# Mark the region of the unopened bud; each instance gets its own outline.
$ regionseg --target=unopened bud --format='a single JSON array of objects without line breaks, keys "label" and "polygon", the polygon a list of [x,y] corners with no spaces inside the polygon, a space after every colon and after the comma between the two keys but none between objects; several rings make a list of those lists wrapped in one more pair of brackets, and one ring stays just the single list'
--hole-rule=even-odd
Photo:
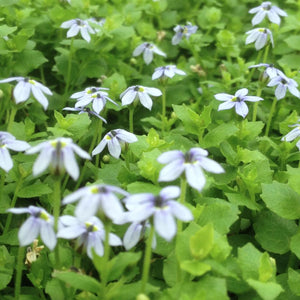
[{"label": "unopened bud", "polygon": [[104,163],[108,163],[110,160],[110,156],[108,155],[104,155],[102,160],[103,160]]},{"label": "unopened bud", "polygon": [[136,298],[136,300],[150,300],[150,299],[147,295],[143,294],[139,294]]}]

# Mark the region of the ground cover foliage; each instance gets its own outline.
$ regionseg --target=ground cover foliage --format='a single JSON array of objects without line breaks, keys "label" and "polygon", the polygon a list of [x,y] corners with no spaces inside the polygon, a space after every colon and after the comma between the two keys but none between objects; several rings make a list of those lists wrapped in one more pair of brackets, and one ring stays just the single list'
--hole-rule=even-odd
[{"label": "ground cover foliage", "polygon": [[[223,1],[77,0],[66,1],[50,0],[0,0],[0,79],[15,78],[1,83],[0,116],[0,164],[1,170],[0,193],[0,299],[160,299],[164,300],[211,299],[300,299],[300,237],[298,220],[300,216],[299,155],[299,103],[300,23],[299,2],[294,0],[273,2],[288,15],[266,17],[253,25],[251,21],[257,12],[250,14],[249,10],[260,5],[258,1]],[[172,64],[178,68],[156,69],[156,79],[152,79],[155,69]],[[250,67],[261,63],[274,65]],[[88,88],[84,94],[75,94]]]}]

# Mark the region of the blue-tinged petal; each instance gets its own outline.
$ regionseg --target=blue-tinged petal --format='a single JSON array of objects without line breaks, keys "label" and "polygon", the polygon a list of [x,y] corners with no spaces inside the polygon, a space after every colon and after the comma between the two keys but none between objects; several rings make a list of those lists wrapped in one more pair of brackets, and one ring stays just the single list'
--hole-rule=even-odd
[{"label": "blue-tinged petal", "polygon": [[78,237],[83,234],[86,230],[82,225],[78,224],[76,225],[60,228],[57,234],[57,237],[60,238],[69,239],[73,239]]},{"label": "blue-tinged petal", "polygon": [[145,62],[147,65],[151,63],[153,59],[153,53],[149,48],[145,48],[145,50],[143,54],[143,58]]},{"label": "blue-tinged petal", "polygon": [[153,102],[152,101],[152,100],[148,94],[144,92],[139,92],[137,93],[139,98],[142,105],[148,109],[151,110]]},{"label": "blue-tinged petal", "polygon": [[97,214],[98,209],[99,207],[99,203],[97,195],[87,195],[81,199],[77,205],[75,210],[75,214],[78,219],[82,221],[86,221],[87,220],[91,217]]},{"label": "blue-tinged petal", "polygon": [[149,94],[153,96],[161,96],[162,94],[161,90],[160,90],[156,88],[144,87],[144,91]]},{"label": "blue-tinged petal", "polygon": [[297,89],[295,85],[291,84],[288,84],[288,88],[290,92],[290,93],[299,98],[300,97],[300,93],[298,89]]},{"label": "blue-tinged petal", "polygon": [[35,86],[40,89],[43,93],[50,95],[54,95],[53,94],[48,87],[47,87],[40,83],[36,81],[34,81]]},{"label": "blue-tinged petal", "polygon": [[131,104],[134,100],[137,94],[137,92],[132,89],[129,90],[123,95],[121,99],[123,107],[125,105]]},{"label": "blue-tinged petal", "polygon": [[19,81],[18,83],[15,87],[13,91],[13,93],[15,100],[17,104],[25,101],[29,98],[30,94],[31,86],[29,83],[22,80],[23,81]]},{"label": "blue-tinged petal", "polygon": [[141,222],[147,220],[155,211],[153,204],[149,204],[145,205],[141,205],[133,210],[128,212],[128,220],[131,222]]},{"label": "blue-tinged petal", "polygon": [[253,8],[249,10],[249,13],[252,14],[259,12],[261,9],[261,7],[259,6],[254,8]]},{"label": "blue-tinged petal", "polygon": [[31,88],[33,95],[39,103],[43,106],[44,110],[46,110],[48,106],[48,101],[47,99],[40,89],[33,85],[31,85]]},{"label": "blue-tinged petal", "polygon": [[193,216],[191,212],[188,208],[181,204],[175,201],[168,201],[168,205],[172,214],[179,220],[187,222],[193,220]]},{"label": "blue-tinged petal", "polygon": [[85,151],[82,149],[77,145],[73,143],[72,142],[69,146],[74,150],[74,152],[82,158],[89,159],[91,159],[90,155]]},{"label": "blue-tinged petal", "polygon": [[263,98],[255,96],[246,96],[242,99],[245,101],[255,102],[263,100]]},{"label": "blue-tinged petal", "polygon": [[168,209],[160,209],[155,212],[154,217],[154,226],[157,233],[162,237],[168,241],[172,240],[176,233],[176,224],[174,218],[171,213]]},{"label": "blue-tinged petal", "polygon": [[81,27],[80,30],[82,38],[85,40],[89,43],[91,39],[91,38],[86,27]]},{"label": "blue-tinged petal", "polygon": [[220,101],[230,101],[233,97],[234,96],[224,93],[219,93],[213,96],[215,97],[215,98]]},{"label": "blue-tinged petal", "polygon": [[122,244],[122,240],[116,235],[112,233],[110,233],[109,236],[109,244],[112,246],[121,246]]},{"label": "blue-tinged petal", "polygon": [[64,166],[67,172],[74,180],[78,179],[79,175],[79,168],[75,158],[75,156],[71,148],[67,147],[63,149],[62,150],[63,154],[63,158]]},{"label": "blue-tinged petal", "polygon": [[246,88],[241,88],[243,89],[238,89],[240,90],[236,91],[235,96],[238,97],[242,98],[248,94],[248,89]]},{"label": "blue-tinged petal", "polygon": [[159,49],[159,48],[154,45],[152,45],[152,51],[157,54],[162,56],[166,57],[166,53],[165,53]]},{"label": "blue-tinged petal", "polygon": [[52,158],[52,154],[54,150],[51,148],[44,148],[40,153],[33,166],[33,175],[35,176],[43,172],[48,167],[51,162]]},{"label": "blue-tinged petal", "polygon": [[153,80],[160,78],[163,74],[163,70],[161,69],[157,70],[153,73],[152,77],[152,81]]},{"label": "blue-tinged petal", "polygon": [[30,146],[27,142],[23,141],[13,140],[11,140],[6,142],[6,147],[12,150],[17,151],[24,151],[31,147]]},{"label": "blue-tinged petal", "polygon": [[181,161],[183,160],[176,160],[166,165],[160,172],[159,176],[158,181],[163,181],[165,182],[172,181],[178,178],[183,172],[185,168],[184,162]]},{"label": "blue-tinged petal", "polygon": [[227,101],[229,102],[225,102],[219,105],[218,110],[218,111],[231,109],[232,108],[236,105],[236,102],[235,102]]},{"label": "blue-tinged petal", "polygon": [[116,137],[120,140],[128,143],[132,143],[138,141],[137,137],[132,133],[128,132],[125,130],[121,129],[118,129],[114,131],[117,132]]},{"label": "blue-tinged petal", "polygon": [[176,186],[170,186],[163,188],[160,193],[160,196],[164,199],[174,199],[179,197],[180,195],[180,188]]},{"label": "blue-tinged petal", "polygon": [[235,109],[236,113],[244,118],[247,116],[249,110],[245,102],[236,102]]},{"label": "blue-tinged petal", "polygon": [[79,99],[78,100],[75,104],[75,107],[84,107],[89,104],[89,103],[93,101],[94,100],[90,97],[86,97],[88,96],[84,97],[83,97]]},{"label": "blue-tinged petal", "polygon": [[20,229],[18,233],[19,243],[20,241],[20,246],[25,246],[30,244],[38,237],[40,229],[40,220],[34,217],[29,217],[23,224]]},{"label": "blue-tinged petal", "polygon": [[137,194],[131,195],[122,200],[125,202],[126,206],[129,210],[132,210],[136,208],[141,206],[141,204],[150,205],[150,204],[152,205],[155,199],[155,197],[150,193],[141,193]]},{"label": "blue-tinged petal", "polygon": [[114,158],[118,159],[120,157],[121,151],[121,147],[119,142],[117,138],[115,137],[114,137],[110,140],[109,140],[107,144],[108,144],[108,148],[109,152]]},{"label": "blue-tinged petal", "polygon": [[13,81],[23,81],[24,79],[24,77],[12,77],[8,78],[5,79],[1,80],[0,79],[0,83],[7,83]]},{"label": "blue-tinged petal", "polygon": [[103,256],[104,254],[104,250],[102,241],[99,233],[97,234],[91,234],[88,236],[87,247],[87,252],[88,256],[92,259],[92,248],[94,249],[95,253],[99,256]]},{"label": "blue-tinged petal", "polygon": [[6,211],[9,212],[16,214],[30,213],[30,212],[29,208],[11,208]]},{"label": "blue-tinged petal", "polygon": [[118,220],[122,220],[124,211],[123,207],[120,202],[120,201],[114,194],[110,193],[107,193],[103,195],[102,206],[104,212],[106,216],[107,216],[112,220],[118,222]]},{"label": "blue-tinged petal", "polygon": [[77,23],[73,24],[70,28],[67,33],[67,38],[69,38],[77,35],[78,34],[80,29],[78,25],[76,24]]},{"label": "blue-tinged petal", "polygon": [[139,241],[141,237],[143,226],[139,223],[133,222],[128,228],[123,238],[123,243],[126,250],[128,250],[134,247]]},{"label": "blue-tinged petal", "polygon": [[267,85],[267,86],[271,87],[276,85],[280,83],[281,83],[282,77],[280,76],[275,76],[277,77],[272,78],[268,84]]},{"label": "blue-tinged petal", "polygon": [[208,151],[204,149],[199,147],[194,147],[196,148],[191,148],[189,151],[190,155],[194,157],[196,157],[200,156],[200,157],[204,156],[208,156]]},{"label": "blue-tinged petal", "polygon": [[0,147],[0,167],[7,172],[13,167],[13,162],[11,158],[8,150],[4,147]]},{"label": "blue-tinged petal", "polygon": [[286,91],[286,86],[282,84],[278,84],[277,88],[275,90],[275,95],[277,99],[278,100],[279,100],[285,97]]},{"label": "blue-tinged petal", "polygon": [[292,141],[299,136],[300,136],[300,128],[299,128],[300,126],[299,126],[295,128],[287,134],[280,140],[285,141],[289,142]]},{"label": "blue-tinged petal", "polygon": [[43,142],[26,150],[26,154],[33,154],[41,151],[42,149],[46,147],[50,147],[50,146],[49,142]]},{"label": "blue-tinged petal", "polygon": [[89,188],[91,187],[84,187],[77,190],[77,191],[72,193],[68,195],[63,199],[62,204],[67,204],[72,203],[78,200],[83,196],[87,194],[88,194]]},{"label": "blue-tinged petal", "polygon": [[74,216],[64,215],[59,218],[59,219],[61,223],[65,226],[75,226],[80,224],[80,221],[76,218]]},{"label": "blue-tinged petal", "polygon": [[213,160],[206,157],[201,157],[198,161],[200,166],[207,171],[218,174],[223,173],[225,172],[222,166],[218,163]]},{"label": "blue-tinged petal", "polygon": [[98,114],[102,111],[104,107],[104,103],[102,99],[101,99],[95,98],[97,99],[94,99],[92,106],[95,112]]},{"label": "blue-tinged petal", "polygon": [[272,9],[270,10],[269,10],[267,14],[270,21],[273,23],[280,25],[281,21],[280,18],[276,12]]},{"label": "blue-tinged petal", "polygon": [[73,20],[66,21],[62,23],[60,27],[66,29],[66,28],[70,28],[73,24],[76,24],[76,20],[72,19]]},{"label": "blue-tinged petal", "polygon": [[265,17],[266,13],[267,12],[263,10],[259,10],[255,16],[253,17],[252,21],[252,25],[254,26],[262,22],[262,21]]},{"label": "blue-tinged petal", "polygon": [[44,221],[44,222],[41,223],[40,234],[42,240],[47,247],[51,250],[52,250],[55,248],[57,241],[55,233],[53,227],[49,223]]},{"label": "blue-tinged petal", "polygon": [[255,46],[256,50],[260,50],[261,49],[266,45],[267,41],[267,39],[268,35],[264,33],[260,33],[257,38],[255,44]]},{"label": "blue-tinged petal", "polygon": [[247,38],[246,39],[245,43],[246,45],[253,42],[257,40],[258,37],[261,33],[257,30],[259,29],[255,29],[251,30],[245,33],[248,34],[249,34]]},{"label": "blue-tinged petal", "polygon": [[164,153],[160,155],[157,159],[158,162],[162,164],[166,164],[175,160],[181,160],[183,164],[184,160],[184,155],[181,151],[177,150],[172,150],[170,151],[164,152]]},{"label": "blue-tinged petal", "polygon": [[134,56],[138,56],[139,55],[144,51],[145,47],[145,43],[142,44],[135,48],[132,55]]},{"label": "blue-tinged petal", "polygon": [[203,188],[206,182],[205,176],[204,175],[199,165],[191,164],[187,164],[186,167],[185,173],[188,184],[200,192]]},{"label": "blue-tinged petal", "polygon": [[289,15],[284,11],[276,6],[272,6],[271,10],[278,14],[279,15],[285,17]]},{"label": "blue-tinged petal", "polygon": [[92,156],[96,155],[102,152],[108,142],[108,140],[104,137],[100,143],[98,145],[92,152]]}]

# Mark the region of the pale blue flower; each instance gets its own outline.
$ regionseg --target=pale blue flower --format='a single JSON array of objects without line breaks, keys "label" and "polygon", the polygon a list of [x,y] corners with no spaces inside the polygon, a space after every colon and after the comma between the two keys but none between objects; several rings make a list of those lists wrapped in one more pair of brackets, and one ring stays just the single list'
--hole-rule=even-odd
[{"label": "pale blue flower", "polygon": [[88,107],[76,107],[74,108],[70,107],[67,107],[63,108],[63,110],[70,111],[79,112],[79,114],[86,113],[90,115],[92,115],[100,119],[105,123],[107,123],[107,121],[101,116]]},{"label": "pale blue flower", "polygon": [[43,142],[38,145],[31,148],[26,151],[27,154],[33,154],[39,152],[40,153],[33,166],[33,175],[35,176],[41,173],[49,166],[52,174],[58,175],[63,174],[65,170],[75,181],[79,176],[79,168],[76,161],[75,157],[74,152],[81,157],[86,159],[90,159],[90,155],[85,151],[75,144],[73,142],[71,138],[65,138],[61,137],[53,140]]},{"label": "pale blue flower", "polygon": [[[82,244],[87,251],[87,255],[93,260],[93,254],[92,249],[99,256],[103,256],[104,250],[103,242],[105,239],[105,231],[104,227],[102,223],[98,218],[94,216],[90,218],[85,221],[83,221],[75,217],[66,215],[60,217],[60,221],[62,225],[58,232],[57,237],[67,239],[73,239],[77,238],[77,245],[79,248]],[[112,246],[118,246],[122,245],[122,241],[118,236],[112,233],[109,233],[109,244]]]},{"label": "pale blue flower", "polygon": [[162,93],[159,89],[155,88],[146,87],[138,85],[134,86],[132,86],[128,88],[120,95],[122,103],[123,106],[131,104],[135,99],[139,99],[142,105],[148,109],[151,110],[153,103],[151,97],[148,95],[155,96],[160,96],[163,94]]},{"label": "pale blue flower", "polygon": [[254,26],[262,22],[266,15],[270,21],[271,22],[280,25],[281,20],[279,16],[286,17],[287,15],[288,14],[276,6],[272,5],[272,3],[268,1],[265,2],[263,2],[260,6],[250,9],[248,13],[255,14],[255,15],[252,20],[252,25]]},{"label": "pale blue flower", "polygon": [[183,37],[186,37],[188,40],[190,36],[190,35],[195,33],[196,32],[198,28],[197,26],[193,26],[190,22],[187,22],[187,25],[178,25],[174,27],[175,34],[172,39],[172,45],[174,45],[179,44]]},{"label": "pale blue flower", "polygon": [[294,140],[299,137],[300,137],[300,124],[298,123],[290,126],[291,127],[296,127],[293,129],[280,140],[283,141],[289,142]]},{"label": "pale blue flower", "polygon": [[269,78],[271,79],[279,75],[279,69],[275,68],[273,64],[262,63],[254,65],[248,67],[251,68],[255,68],[264,67],[265,69],[263,74],[263,78]]},{"label": "pale blue flower", "polygon": [[65,197],[62,202],[63,204],[67,204],[79,201],[78,205],[77,205],[75,210],[75,214],[80,220],[85,220],[95,215],[99,212],[104,214],[115,223],[119,223],[123,219],[124,210],[122,205],[119,199],[115,194],[119,194],[122,196],[127,196],[130,194],[120,188],[114,186],[108,185],[98,184],[94,184],[89,186],[81,188]]},{"label": "pale blue flower", "polygon": [[[105,25],[106,19],[104,18],[99,18],[101,19],[93,17],[88,19],[87,20],[87,21],[98,26],[103,27],[104,23]],[[100,29],[96,27],[95,29],[94,27],[94,31],[99,33]]]},{"label": "pale blue flower", "polygon": [[137,56],[143,53],[143,58],[146,64],[150,64],[152,62],[153,58],[153,53],[166,57],[166,54],[153,44],[151,43],[146,43],[148,42],[144,43],[143,43],[137,47],[135,49],[133,52],[133,56]]},{"label": "pale blue flower", "polygon": [[109,89],[105,88],[87,87],[84,91],[83,91],[72,94],[70,98],[77,99],[77,101],[75,105],[76,108],[80,107],[84,107],[91,103],[92,101],[92,107],[94,111],[98,114],[104,109],[107,100],[111,102],[116,105],[118,105],[118,104],[108,97],[108,93],[103,90],[107,90]]},{"label": "pale blue flower", "polygon": [[248,36],[246,39],[246,45],[251,43],[255,42],[255,46],[256,50],[259,50],[263,48],[266,44],[268,40],[268,35],[269,37],[273,48],[274,46],[274,44],[272,32],[269,29],[265,28],[256,28],[251,30],[246,32],[246,33]]},{"label": "pale blue flower", "polygon": [[180,189],[176,186],[169,186],[162,189],[158,196],[156,196],[150,193],[144,193],[132,195],[124,199],[125,204],[128,210],[127,217],[128,220],[135,223],[139,223],[148,220],[149,218],[153,218],[153,223],[156,233],[168,241],[169,241],[176,235],[176,225],[175,218],[176,218],[182,221],[191,221],[193,217],[189,209],[183,205],[174,200],[180,196]]},{"label": "pale blue flower", "polygon": [[13,167],[13,162],[9,153],[8,148],[9,150],[18,151],[16,152],[24,151],[29,148],[30,148],[30,146],[27,142],[23,141],[16,140],[14,136],[7,132],[0,131],[0,168],[1,168],[7,172]]},{"label": "pale blue flower", "polygon": [[135,135],[134,134],[122,129],[118,129],[110,131],[106,134],[102,140],[92,152],[93,156],[98,154],[102,152],[107,144],[109,152],[112,156],[118,159],[120,156],[122,147],[120,146],[124,143],[132,143],[137,141],[137,139]]},{"label": "pale blue flower", "polygon": [[168,66],[164,66],[156,68],[152,76],[152,80],[154,80],[160,78],[164,78],[166,77],[173,78],[175,74],[184,75],[186,75],[187,74],[183,71],[179,69],[174,65],[166,65]]},{"label": "pale blue flower", "polygon": [[20,241],[20,246],[25,246],[31,244],[39,235],[46,246],[51,250],[55,248],[57,240],[54,230],[54,218],[49,214],[42,208],[37,207],[33,206],[29,206],[28,208],[11,208],[6,211],[16,214],[30,213],[30,217],[24,222],[20,229],[18,233],[19,243]]},{"label": "pale blue flower", "polygon": [[298,89],[297,90],[298,85],[296,81],[292,79],[287,77],[283,72],[279,71],[277,76],[272,78],[268,84],[267,86],[277,86],[275,90],[275,95],[277,99],[278,100],[279,100],[285,97],[287,89],[291,92],[290,93],[299,98],[300,98],[300,93]]},{"label": "pale blue flower", "polygon": [[206,182],[206,180],[202,169],[217,174],[225,172],[221,165],[211,159],[207,158],[208,152],[201,148],[191,148],[188,152],[184,153],[178,150],[168,151],[162,154],[157,158],[158,162],[163,164],[167,164],[160,172],[159,176],[158,181],[169,182],[174,180],[180,177],[184,172],[188,183],[191,186],[199,191],[202,190]]},{"label": "pale blue flower", "polygon": [[44,110],[46,110],[48,106],[48,101],[44,94],[51,95],[52,95],[52,92],[47,87],[40,83],[32,79],[23,77],[12,77],[2,80],[0,80],[0,83],[5,83],[13,81],[17,81],[18,82],[13,91],[13,93],[15,100],[16,104],[24,102],[29,99],[31,93],[32,93],[35,99],[43,106]]},{"label": "pale blue flower", "polygon": [[63,22],[60,27],[65,29],[69,28],[68,32],[67,33],[67,38],[73,37],[77,35],[79,32],[80,31],[82,38],[86,40],[88,42],[90,42],[91,39],[90,34],[95,34],[94,28],[93,30],[87,21],[83,20],[76,18],[78,19],[74,19],[67,21]]},{"label": "pale blue flower", "polygon": [[263,98],[255,96],[247,96],[248,92],[248,89],[244,88],[243,89],[239,89],[235,94],[236,95],[232,95],[224,93],[220,93],[215,95],[215,98],[220,101],[224,101],[224,103],[220,104],[217,111],[230,109],[234,107],[237,114],[242,116],[244,119],[247,115],[249,110],[245,102],[246,101],[255,102],[263,100]]}]

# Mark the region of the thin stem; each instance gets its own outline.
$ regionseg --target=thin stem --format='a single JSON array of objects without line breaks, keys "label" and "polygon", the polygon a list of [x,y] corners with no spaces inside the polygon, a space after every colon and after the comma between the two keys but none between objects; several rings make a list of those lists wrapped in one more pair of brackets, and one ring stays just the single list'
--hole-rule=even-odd
[{"label": "thin stem", "polygon": [[132,134],[134,129],[133,122],[134,107],[134,105],[133,107],[133,105],[129,107],[129,130]]},{"label": "thin stem", "polygon": [[[256,120],[257,114],[257,110],[259,102],[260,101],[258,101],[254,103],[253,114],[252,118],[252,122],[255,122]],[[260,88],[258,88],[256,96],[259,97],[261,96],[262,89],[260,84],[259,87]]]},{"label": "thin stem", "polygon": [[70,85],[71,72],[72,66],[73,49],[73,45],[74,39],[72,38],[71,40],[69,54],[68,65],[67,74],[65,90],[64,94],[65,96],[68,92]]},{"label": "thin stem", "polygon": [[14,300],[19,300],[20,293],[21,289],[22,273],[24,256],[25,252],[25,247],[19,247],[17,261],[16,273],[15,286],[14,292],[15,296]]},{"label": "thin stem", "polygon": [[272,120],[275,110],[277,101],[279,101],[275,98],[274,97],[272,104],[268,120],[265,133],[265,136],[268,136]]},{"label": "thin stem", "polygon": [[11,130],[12,125],[14,121],[16,113],[17,113],[17,106],[14,104],[13,103],[9,117],[7,128],[7,131],[10,132]]},{"label": "thin stem", "polygon": [[142,279],[141,286],[141,293],[145,293],[146,285],[148,281],[150,266],[152,250],[152,242],[154,235],[154,227],[151,223],[151,226],[149,236],[146,243],[146,247],[145,251],[143,267]]},{"label": "thin stem", "polygon": [[265,49],[263,59],[263,63],[266,63],[267,60],[270,47],[270,43],[269,42]]},{"label": "thin stem", "polygon": [[[21,176],[19,179],[16,187],[14,193],[11,203],[10,208],[14,208],[17,200],[17,196],[20,189],[23,183],[24,178]],[[10,227],[12,219],[12,214],[9,214],[6,220],[5,228],[4,229],[3,234],[6,234],[8,231]]]},{"label": "thin stem", "polygon": [[[53,199],[53,205],[54,225],[54,229],[56,233],[58,229],[58,221],[60,213],[61,197],[61,176],[55,176],[54,179]],[[55,249],[55,253],[56,267],[58,268],[60,265],[59,249],[59,245],[57,245]]]},{"label": "thin stem", "polygon": [[163,84],[162,89],[162,134],[164,135],[165,130],[166,116],[166,89],[165,84]]},{"label": "thin stem", "polygon": [[[102,137],[102,133],[103,121],[100,119],[97,120],[97,124],[96,131],[97,129],[96,137],[97,135],[96,144],[99,144],[101,141]],[[97,155],[96,158],[96,167],[99,167],[100,155]],[[94,144],[92,149],[93,149],[95,145]]]},{"label": "thin stem", "polygon": [[[0,191],[3,191],[5,181],[6,175],[5,171],[2,169],[0,169],[1,174],[0,181]],[[1,204],[3,192],[0,192],[0,202]]]},{"label": "thin stem", "polygon": [[[183,178],[182,176],[180,185],[181,191],[180,197],[179,199],[179,203],[184,205],[186,196],[187,183],[186,178]],[[182,233],[182,221],[178,219],[177,224],[177,233],[178,235],[181,231]]]},{"label": "thin stem", "polygon": [[106,220],[105,225],[105,234],[104,249],[104,253],[102,265],[102,270],[101,279],[103,290],[105,290],[107,284],[108,278],[108,266],[110,251],[109,239],[109,235],[111,230],[111,222],[108,220]]},{"label": "thin stem", "polygon": [[[245,85],[246,86],[248,85],[252,77],[255,70],[255,68],[252,68],[251,71],[250,71],[247,79]],[[262,52],[264,51],[259,51],[255,62],[256,65],[259,61],[262,55]]]}]

